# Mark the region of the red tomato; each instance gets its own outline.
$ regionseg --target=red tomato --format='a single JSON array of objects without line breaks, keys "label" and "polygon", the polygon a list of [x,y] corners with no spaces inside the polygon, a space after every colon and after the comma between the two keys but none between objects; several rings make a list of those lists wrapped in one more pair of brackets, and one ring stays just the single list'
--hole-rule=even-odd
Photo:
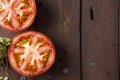
[{"label": "red tomato", "polygon": [[54,46],[51,40],[45,35],[39,32],[31,31],[26,31],[28,32],[24,32],[20,34],[19,34],[12,39],[11,44],[9,47],[8,52],[8,56],[9,62],[11,66],[15,71],[24,76],[29,76],[27,77],[36,76],[42,74],[45,72],[53,65],[55,58],[56,53],[55,50]]},{"label": "red tomato", "polygon": [[16,32],[24,30],[28,28],[33,22],[35,18],[36,14],[36,5],[35,0],[0,0],[0,25],[1,27],[10,31]]}]

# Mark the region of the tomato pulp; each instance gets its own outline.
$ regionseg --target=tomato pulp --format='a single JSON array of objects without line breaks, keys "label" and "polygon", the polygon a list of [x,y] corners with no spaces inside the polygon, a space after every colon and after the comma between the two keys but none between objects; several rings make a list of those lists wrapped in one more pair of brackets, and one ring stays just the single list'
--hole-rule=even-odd
[{"label": "tomato pulp", "polygon": [[10,31],[15,32],[21,31],[27,29],[33,22],[35,18],[36,14],[36,5],[35,0],[0,0],[0,26],[5,29]]},{"label": "tomato pulp", "polygon": [[56,51],[55,53],[55,48],[53,43],[46,35],[39,32],[32,31],[28,31],[17,35],[12,39],[11,44],[8,49],[8,59],[11,66],[15,71],[24,76],[29,76],[27,77],[36,76],[42,74],[48,70],[49,70],[49,69],[53,64],[55,59]]}]

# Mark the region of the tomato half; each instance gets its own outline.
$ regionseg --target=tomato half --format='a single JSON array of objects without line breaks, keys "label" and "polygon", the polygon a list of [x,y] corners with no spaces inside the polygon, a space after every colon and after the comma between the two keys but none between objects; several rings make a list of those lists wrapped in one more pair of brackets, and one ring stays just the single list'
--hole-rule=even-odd
[{"label": "tomato half", "polygon": [[0,0],[0,25],[1,27],[10,31],[16,32],[24,30],[28,28],[33,22],[35,18],[36,14],[36,5],[35,0]]},{"label": "tomato half", "polygon": [[24,76],[29,76],[27,77],[36,76],[42,74],[45,72],[53,65],[55,58],[56,53],[55,50],[54,46],[51,40],[45,35],[39,32],[32,31],[28,31],[17,35],[12,39],[11,44],[8,49],[8,56],[9,62],[11,66],[15,71]]}]

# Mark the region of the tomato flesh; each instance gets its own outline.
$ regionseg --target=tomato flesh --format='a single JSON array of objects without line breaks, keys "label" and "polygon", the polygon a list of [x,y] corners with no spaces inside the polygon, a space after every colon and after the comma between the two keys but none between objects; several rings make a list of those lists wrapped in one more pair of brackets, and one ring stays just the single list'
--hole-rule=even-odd
[{"label": "tomato flesh", "polygon": [[5,29],[10,30],[8,31],[13,31],[15,32],[23,30],[29,27],[33,22],[36,15],[36,5],[35,0],[0,0],[0,26],[4,28]]},{"label": "tomato flesh", "polygon": [[45,72],[53,65],[55,58],[55,49],[53,44],[51,40],[45,35],[41,33],[32,31],[28,31],[18,35],[13,38],[10,46],[8,50],[8,56],[10,64],[14,70],[21,74],[21,75],[28,76],[36,76],[41,74]]}]

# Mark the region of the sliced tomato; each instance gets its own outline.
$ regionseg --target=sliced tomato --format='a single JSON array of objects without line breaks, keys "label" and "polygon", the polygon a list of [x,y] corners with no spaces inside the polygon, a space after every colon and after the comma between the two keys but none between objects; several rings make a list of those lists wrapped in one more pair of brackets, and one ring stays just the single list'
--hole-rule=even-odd
[{"label": "sliced tomato", "polygon": [[55,55],[56,55],[54,46],[52,41],[45,35],[39,32],[32,31],[28,31],[17,35],[12,39],[11,44],[9,47],[8,52],[8,56],[9,62],[11,66],[15,71],[24,76],[29,76],[27,77],[36,76],[42,74],[48,70],[53,64],[55,59]]},{"label": "sliced tomato", "polygon": [[35,18],[36,14],[36,5],[35,0],[0,0],[0,25],[1,27],[10,31],[16,32],[24,30],[28,28],[33,22]]}]

